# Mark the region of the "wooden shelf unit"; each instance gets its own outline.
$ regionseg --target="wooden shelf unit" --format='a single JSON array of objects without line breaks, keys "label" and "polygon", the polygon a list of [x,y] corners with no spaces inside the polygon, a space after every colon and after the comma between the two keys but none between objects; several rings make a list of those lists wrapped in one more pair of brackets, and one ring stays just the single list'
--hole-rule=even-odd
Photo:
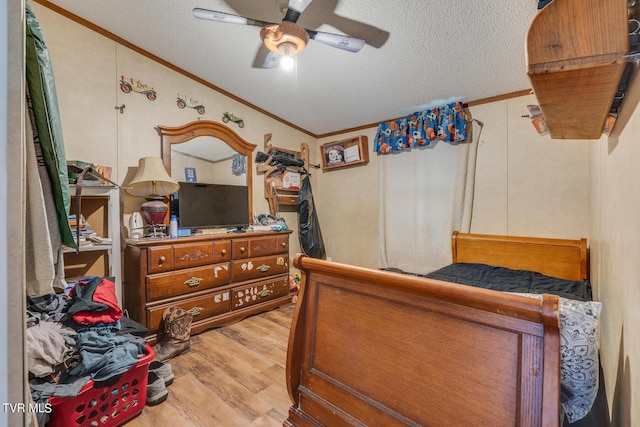
[{"label": "wooden shelf unit", "polygon": [[[297,206],[299,189],[295,188],[285,187],[283,184],[284,173],[289,172],[300,173],[302,169],[295,167],[288,167],[283,171],[279,170],[277,166],[271,166],[265,163],[256,165],[257,174],[264,174],[264,195],[268,202],[270,214],[276,217],[280,206]],[[302,143],[299,151],[275,147],[270,142],[271,134],[266,134],[264,138],[264,153],[268,154],[274,149],[294,155],[304,161],[304,165],[308,168],[309,162],[309,149],[308,144]]]},{"label": "wooden shelf unit", "polygon": [[626,56],[629,49],[628,22],[628,2],[617,0],[554,0],[540,10],[531,25],[527,36],[526,47],[528,74],[541,109],[549,128],[551,139],[599,139],[627,62]]},{"label": "wooden shelf unit", "polygon": [[[116,296],[122,306],[122,280],[121,257],[120,224],[120,188],[113,185],[83,185],[81,191],[81,211],[82,215],[98,236],[106,239],[106,243],[93,243],[80,246],[78,250],[71,248],[64,250],[65,276],[69,278],[74,277],[87,277],[92,276],[113,277],[116,288]],[[70,212],[75,213],[77,200],[76,193],[76,185],[70,185],[71,203]]]}]

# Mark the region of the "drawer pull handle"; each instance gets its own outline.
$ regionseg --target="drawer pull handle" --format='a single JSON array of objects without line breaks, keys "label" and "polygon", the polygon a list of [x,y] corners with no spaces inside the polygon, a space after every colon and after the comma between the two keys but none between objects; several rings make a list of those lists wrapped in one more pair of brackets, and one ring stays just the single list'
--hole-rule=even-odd
[{"label": "drawer pull handle", "polygon": [[247,250],[246,249],[245,247],[240,247],[240,252],[243,253]]},{"label": "drawer pull handle", "polygon": [[201,313],[204,309],[204,307],[193,307],[190,309],[186,311],[191,314],[193,315],[191,316],[196,316]]},{"label": "drawer pull handle", "polygon": [[266,264],[264,264],[257,267],[257,269],[262,272],[267,272],[270,268],[270,266]]},{"label": "drawer pull handle", "polygon": [[160,266],[166,261],[166,257],[165,256],[161,256],[159,259],[159,262]]},{"label": "drawer pull handle", "polygon": [[281,245],[284,249],[287,245],[285,242],[282,242]]},{"label": "drawer pull handle", "polygon": [[221,250],[221,255],[224,256],[225,256],[227,252],[226,249],[222,249],[224,250]]},{"label": "drawer pull handle", "polygon": [[185,281],[184,284],[188,285],[190,287],[194,287],[199,285],[204,279],[202,278],[196,277],[192,277],[192,278]]}]

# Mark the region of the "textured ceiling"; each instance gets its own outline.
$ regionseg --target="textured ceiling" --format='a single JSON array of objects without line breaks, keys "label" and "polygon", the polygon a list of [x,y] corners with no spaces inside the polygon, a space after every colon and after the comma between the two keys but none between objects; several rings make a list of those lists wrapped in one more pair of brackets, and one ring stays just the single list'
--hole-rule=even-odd
[{"label": "textured ceiling", "polygon": [[298,22],[304,28],[348,35],[364,39],[367,43],[359,53],[350,53],[313,41],[296,58],[296,67],[289,72],[279,68],[265,69],[254,66],[263,52],[258,27],[211,22],[193,18],[192,9],[197,7],[231,13],[270,22],[280,22],[283,16],[273,0],[54,0],[50,2],[82,18],[242,99],[316,136],[366,125],[402,116],[421,109],[432,101],[457,97],[467,102],[530,88],[526,72],[525,41],[529,26],[536,13],[537,0],[438,0],[416,1],[358,0],[314,0],[303,13]]}]

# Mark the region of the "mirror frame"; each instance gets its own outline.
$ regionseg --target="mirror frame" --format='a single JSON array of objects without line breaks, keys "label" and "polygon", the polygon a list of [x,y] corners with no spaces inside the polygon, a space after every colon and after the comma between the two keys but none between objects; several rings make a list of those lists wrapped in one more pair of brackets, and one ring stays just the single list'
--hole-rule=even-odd
[{"label": "mirror frame", "polygon": [[[247,156],[246,184],[248,187],[248,196],[249,218],[253,218],[253,208],[252,155],[257,145],[251,143],[245,140],[230,128],[222,124],[216,122],[205,120],[198,120],[178,127],[158,126],[161,139],[163,165],[171,177],[171,148],[173,144],[178,144],[187,142],[199,136],[211,136],[219,139],[239,153]],[[172,177],[177,181],[176,177]]]}]

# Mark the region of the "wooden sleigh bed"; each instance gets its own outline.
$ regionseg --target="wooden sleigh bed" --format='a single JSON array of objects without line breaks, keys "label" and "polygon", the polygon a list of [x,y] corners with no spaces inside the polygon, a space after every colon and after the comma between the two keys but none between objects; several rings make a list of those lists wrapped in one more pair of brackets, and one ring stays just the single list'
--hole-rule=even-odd
[{"label": "wooden sleigh bed", "polygon": [[[351,266],[315,259],[299,254],[293,264],[303,273],[303,282],[295,310],[288,345],[287,380],[292,406],[284,426],[392,426],[397,425],[446,426],[557,426],[561,424],[560,395],[560,358],[559,296],[548,294],[535,298],[408,275]],[[531,238],[455,233],[452,237],[453,263],[479,263],[512,269],[527,270],[571,281],[585,281],[587,277],[587,244],[585,239],[575,240]]]}]

